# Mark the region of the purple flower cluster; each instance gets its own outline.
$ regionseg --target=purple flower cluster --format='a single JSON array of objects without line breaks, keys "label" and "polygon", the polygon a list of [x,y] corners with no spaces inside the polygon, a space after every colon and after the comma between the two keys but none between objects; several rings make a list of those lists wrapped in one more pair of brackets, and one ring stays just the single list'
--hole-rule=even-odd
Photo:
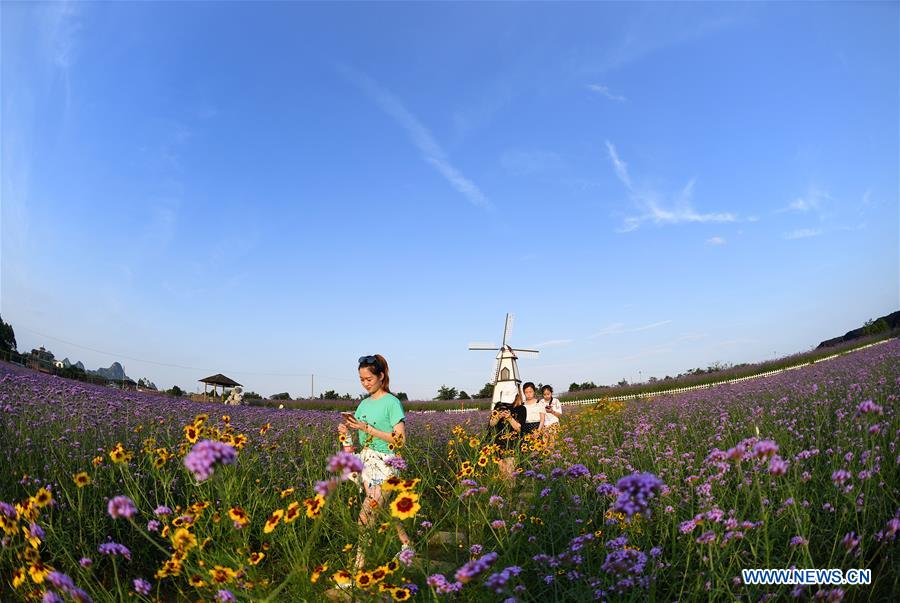
[{"label": "purple flower cluster", "polygon": [[160,505],[154,511],[154,515],[158,517],[171,515],[174,512],[170,508],[166,506]]},{"label": "purple flower cluster", "polygon": [[343,481],[350,479],[352,473],[358,473],[362,472],[364,467],[362,462],[359,457],[351,453],[340,451],[330,458],[327,465],[328,470],[333,473],[340,473],[339,477]]},{"label": "purple flower cluster", "polygon": [[771,440],[762,440],[755,445],[753,449],[754,455],[759,458],[765,458],[774,455],[779,449],[777,444]]},{"label": "purple flower cluster", "polygon": [[137,578],[133,580],[133,587],[135,592],[142,595],[149,595],[152,588],[151,584],[147,581],[141,578]]},{"label": "purple flower cluster", "polygon": [[129,519],[133,518],[137,511],[133,502],[128,496],[120,495],[109,500],[108,505],[108,514],[115,519],[122,517]]},{"label": "purple flower cluster", "polygon": [[385,460],[385,464],[394,469],[400,471],[407,469],[407,464],[404,458],[398,455],[397,455],[386,458]]},{"label": "purple flower cluster", "polygon": [[415,556],[415,552],[411,547],[406,547],[401,550],[397,557],[398,561],[406,567],[410,567],[412,563]]},{"label": "purple flower cluster", "polygon": [[[77,587],[72,578],[67,575],[57,571],[52,571],[46,577],[46,581],[55,589],[63,593],[78,603],[92,603],[92,598],[83,590]],[[64,599],[51,591],[47,591],[59,597],[58,601],[62,602]]]},{"label": "purple flower cluster", "polygon": [[216,596],[216,600],[220,603],[235,603],[237,600],[236,596],[230,591],[226,589],[218,589]]},{"label": "purple flower cluster", "polygon": [[614,511],[625,514],[629,518],[636,514],[649,512],[649,503],[663,485],[662,481],[652,473],[636,473],[620,479],[616,484],[619,495],[613,507]]},{"label": "purple flower cluster", "polygon": [[517,566],[511,566],[502,570],[501,572],[492,574],[486,579],[484,583],[486,587],[492,589],[495,593],[499,594],[503,593],[506,588],[507,583],[512,577],[517,576],[521,573],[522,568]]},{"label": "purple flower cluster", "polygon": [[574,478],[589,476],[591,475],[590,471],[582,464],[574,464],[567,469],[565,474],[569,477]]},{"label": "purple flower cluster", "polygon": [[113,542],[106,542],[108,543],[101,544],[98,549],[99,553],[112,556],[121,556],[131,561],[131,553],[128,548],[121,544]]},{"label": "purple flower cluster", "polygon": [[631,548],[620,548],[609,553],[601,567],[606,572],[617,576],[634,575],[639,575],[643,574],[648,558],[645,553]]},{"label": "purple flower cluster", "polygon": [[225,465],[234,463],[238,454],[234,447],[224,443],[207,439],[201,441],[194,445],[192,449],[184,458],[184,466],[192,472],[197,481],[205,481],[212,476],[215,466],[219,464]]},{"label": "purple flower cluster", "polygon": [[463,585],[461,582],[448,582],[445,576],[441,574],[433,574],[427,578],[426,583],[435,590],[438,594],[448,594],[458,592],[462,589]]},{"label": "purple flower cluster", "polygon": [[491,567],[498,557],[497,552],[489,552],[476,559],[471,560],[458,569],[455,574],[455,579],[460,583],[464,584],[470,581]]}]

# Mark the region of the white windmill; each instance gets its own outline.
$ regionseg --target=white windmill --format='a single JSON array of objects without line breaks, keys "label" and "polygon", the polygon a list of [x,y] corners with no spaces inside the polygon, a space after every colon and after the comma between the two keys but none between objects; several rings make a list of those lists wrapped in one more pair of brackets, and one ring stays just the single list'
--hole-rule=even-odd
[{"label": "white windmill", "polygon": [[468,350],[481,350],[498,351],[490,383],[494,386],[492,398],[492,403],[503,402],[512,403],[521,383],[517,366],[518,354],[536,355],[540,351],[531,349],[517,349],[508,344],[513,322],[513,315],[507,312],[502,343],[499,347],[495,344],[471,344]]}]

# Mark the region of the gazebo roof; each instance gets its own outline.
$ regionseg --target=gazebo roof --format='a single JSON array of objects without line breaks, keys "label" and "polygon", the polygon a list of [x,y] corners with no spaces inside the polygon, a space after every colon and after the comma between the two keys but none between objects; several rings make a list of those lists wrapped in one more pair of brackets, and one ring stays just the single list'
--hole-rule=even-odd
[{"label": "gazebo roof", "polygon": [[202,382],[215,385],[219,385],[231,387],[238,386],[242,385],[229,378],[221,374],[216,374],[200,380],[198,381]]}]

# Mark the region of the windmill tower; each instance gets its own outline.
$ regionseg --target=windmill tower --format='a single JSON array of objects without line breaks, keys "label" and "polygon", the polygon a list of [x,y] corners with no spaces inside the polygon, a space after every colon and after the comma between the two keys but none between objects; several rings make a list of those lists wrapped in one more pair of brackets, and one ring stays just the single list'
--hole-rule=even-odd
[{"label": "windmill tower", "polygon": [[513,348],[508,344],[513,322],[513,317],[512,313],[507,313],[503,335],[502,343],[499,347],[495,344],[471,344],[468,350],[481,350],[498,351],[490,383],[494,386],[492,398],[492,403],[496,404],[498,402],[512,403],[516,394],[520,389],[521,381],[517,366],[517,354],[538,354],[539,350]]}]

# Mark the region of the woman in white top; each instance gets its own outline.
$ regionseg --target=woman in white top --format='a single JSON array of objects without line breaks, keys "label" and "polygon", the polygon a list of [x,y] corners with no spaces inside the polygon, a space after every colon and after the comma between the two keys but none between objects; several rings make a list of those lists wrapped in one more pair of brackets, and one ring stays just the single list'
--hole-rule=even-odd
[{"label": "woman in white top", "polygon": [[542,424],[544,413],[544,407],[535,396],[536,388],[533,382],[528,382],[523,385],[523,392],[525,397],[524,406],[526,413],[525,423],[522,429],[522,437],[538,430]]},{"label": "woman in white top", "polygon": [[541,417],[540,429],[546,429],[552,431],[558,429],[559,423],[562,416],[562,408],[559,399],[553,397],[553,388],[549,385],[545,385],[541,388],[544,405],[544,408]]}]

